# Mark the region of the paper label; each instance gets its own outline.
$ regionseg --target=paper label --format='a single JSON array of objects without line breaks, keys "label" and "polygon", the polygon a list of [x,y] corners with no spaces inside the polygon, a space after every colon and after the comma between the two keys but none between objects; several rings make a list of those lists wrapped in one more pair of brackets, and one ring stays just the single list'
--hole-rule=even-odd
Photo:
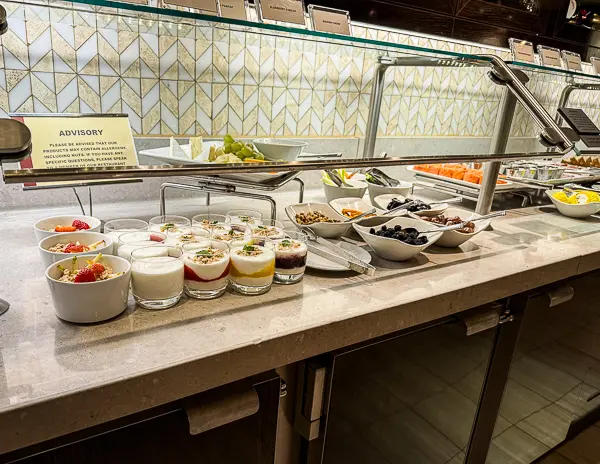
[{"label": "paper label", "polygon": [[220,0],[221,12],[221,16],[226,18],[242,20],[247,20],[247,14],[244,0]]},{"label": "paper label", "polygon": [[582,70],[581,63],[581,58],[578,54],[565,53],[564,56],[567,65],[567,69],[574,71],[580,71]]},{"label": "paper label", "polygon": [[125,3],[131,3],[144,5],[148,5],[148,0],[118,0]]},{"label": "paper label", "polygon": [[303,4],[301,0],[261,0],[260,5],[262,13],[262,17],[267,20],[284,22],[305,25],[305,19],[304,15]]},{"label": "paper label", "polygon": [[25,116],[22,121],[30,129],[32,137],[32,150],[31,157],[32,167],[36,169],[94,167],[138,166],[138,161],[128,117],[45,117]]},{"label": "paper label", "polygon": [[349,23],[347,14],[344,12],[337,12],[318,9],[312,9],[311,13],[312,15],[314,27],[316,31],[345,35],[351,35]]},{"label": "paper label", "polygon": [[217,0],[168,0],[167,3],[179,6],[197,9],[198,10],[206,11],[216,13],[218,12],[217,4]]},{"label": "paper label", "polygon": [[533,47],[531,43],[523,42],[513,42],[512,47],[514,58],[517,61],[534,63],[534,52]]},{"label": "paper label", "polygon": [[539,50],[542,64],[550,66],[561,67],[561,60],[559,52],[555,50],[544,48],[540,48]]}]

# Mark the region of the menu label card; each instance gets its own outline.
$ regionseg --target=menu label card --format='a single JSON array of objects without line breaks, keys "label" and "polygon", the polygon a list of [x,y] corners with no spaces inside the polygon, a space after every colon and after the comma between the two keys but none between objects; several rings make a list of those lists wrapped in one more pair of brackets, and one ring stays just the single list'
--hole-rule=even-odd
[{"label": "menu label card", "polygon": [[513,60],[523,62],[535,63],[534,54],[533,44],[530,42],[511,38],[509,41],[513,57]]},{"label": "menu label card", "polygon": [[309,10],[314,31],[346,35],[351,35],[349,11],[339,10],[321,7],[316,7],[313,5],[309,5]]},{"label": "menu label card", "polygon": [[591,57],[591,59],[590,59],[596,73],[599,74],[600,74],[600,58],[596,57]]},{"label": "menu label card", "polygon": [[132,3],[136,4],[147,5],[149,4],[148,0],[118,0],[127,3]]},{"label": "menu label card", "polygon": [[220,0],[221,16],[226,18],[242,20],[248,20],[247,12],[244,0]]},{"label": "menu label card", "polygon": [[559,49],[552,48],[550,47],[538,46],[538,52],[540,56],[541,64],[547,66],[562,67],[561,57]]},{"label": "menu label card", "polygon": [[567,51],[562,51],[563,60],[567,66],[567,70],[578,71],[582,71],[581,58],[579,54]]},{"label": "menu label card", "polygon": [[129,121],[127,115],[109,116],[90,116],[86,117],[26,115],[18,118],[30,129],[32,136],[32,150],[31,157],[32,167],[38,169],[61,168],[136,166],[138,162]]},{"label": "menu label card", "polygon": [[558,109],[559,113],[572,128],[580,135],[600,135],[600,130],[582,109],[562,107]]},{"label": "menu label card", "polygon": [[197,9],[198,10],[206,11],[214,13],[218,13],[218,9],[217,0],[168,0],[167,3],[179,6]]},{"label": "menu label card", "polygon": [[276,21],[305,25],[305,21],[303,1],[301,0],[260,0],[258,3],[260,10],[260,15],[263,20]]}]

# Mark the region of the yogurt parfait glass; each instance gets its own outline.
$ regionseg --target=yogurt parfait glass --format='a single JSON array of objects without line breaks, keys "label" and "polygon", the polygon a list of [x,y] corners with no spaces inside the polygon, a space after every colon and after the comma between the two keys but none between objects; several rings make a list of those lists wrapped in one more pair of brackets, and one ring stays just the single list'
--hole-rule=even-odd
[{"label": "yogurt parfait glass", "polygon": [[183,294],[184,280],[184,265],[181,259],[183,252],[179,248],[163,245],[135,249],[132,253],[132,265],[131,269],[132,279],[131,283],[133,295],[137,304],[143,308],[157,310],[169,308],[177,304]]},{"label": "yogurt parfait glass", "polygon": [[295,231],[285,230],[285,237],[273,240],[276,258],[275,267],[274,282],[281,284],[292,284],[302,281],[306,267],[308,249],[307,248],[307,237],[303,233]]},{"label": "yogurt parfait glass", "polygon": [[248,209],[240,209],[228,211],[226,215],[229,219],[229,222],[233,224],[243,224],[247,225],[251,227],[262,224],[263,220],[263,216],[259,211]]},{"label": "yogurt parfait glass", "polygon": [[104,224],[104,233],[113,239],[113,254],[117,255],[119,244],[119,237],[125,233],[131,232],[146,231],[148,230],[149,226],[148,222],[138,219],[116,219],[108,221]]},{"label": "yogurt parfait glass", "polygon": [[245,295],[259,295],[269,291],[273,281],[275,269],[275,257],[274,244],[270,239],[262,238],[255,238],[251,237],[250,239],[240,240],[232,242],[230,252],[230,272],[229,276],[232,287],[235,291]]},{"label": "yogurt parfait glass", "polygon": [[252,236],[252,232],[249,226],[240,224],[222,224],[223,228],[213,228],[211,232],[211,239],[213,240],[222,241],[230,244],[235,241],[246,240],[250,239]]},{"label": "yogurt parfait glass", "polygon": [[149,231],[156,231],[164,233],[169,233],[167,232],[176,233],[189,232],[191,225],[190,221],[187,217],[172,215],[164,215],[151,218],[149,222]]},{"label": "yogurt parfait glass", "polygon": [[284,225],[281,221],[275,220],[262,220],[260,225],[253,224],[248,226],[252,229],[252,235],[256,237],[263,237],[268,238],[272,240],[283,238],[285,237],[284,229]]},{"label": "yogurt parfait glass", "polygon": [[204,242],[187,244],[183,246],[183,254],[182,259],[184,266],[184,291],[189,297],[199,299],[211,299],[219,297],[225,293],[229,282],[230,260],[230,247],[226,242],[211,240],[205,240]]},{"label": "yogurt parfait glass", "polygon": [[206,213],[208,214],[198,214],[192,218],[192,226],[197,227],[201,227],[211,231],[216,228],[217,229],[221,228],[225,224],[229,222],[229,218],[225,215]]},{"label": "yogurt parfait glass", "polygon": [[178,247],[182,247],[186,244],[200,243],[210,238],[211,233],[207,230],[201,227],[192,226],[189,230],[185,231],[173,232],[167,232],[167,237],[165,243],[169,245]]},{"label": "yogurt parfait glass", "polygon": [[120,235],[117,255],[122,258],[131,261],[131,255],[134,250],[141,248],[160,245],[164,244],[167,237],[166,234],[160,232],[142,231],[137,232],[130,232]]}]

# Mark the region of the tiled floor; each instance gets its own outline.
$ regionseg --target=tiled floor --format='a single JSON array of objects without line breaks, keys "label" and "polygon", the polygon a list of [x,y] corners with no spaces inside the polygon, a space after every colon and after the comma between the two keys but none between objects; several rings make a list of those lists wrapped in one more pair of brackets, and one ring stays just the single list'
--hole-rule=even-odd
[{"label": "tiled floor", "polygon": [[[466,337],[458,324],[447,324],[337,357],[328,423],[324,464],[379,462],[387,464],[460,464],[464,459],[493,341],[493,331]],[[589,400],[600,388],[600,308],[578,302],[567,309],[542,307],[529,311],[523,324],[486,464],[530,464],[563,442],[573,420],[600,406],[600,397]],[[582,434],[579,440],[582,446],[569,443],[560,448],[560,453],[544,458],[544,464],[600,464],[600,425]]]}]

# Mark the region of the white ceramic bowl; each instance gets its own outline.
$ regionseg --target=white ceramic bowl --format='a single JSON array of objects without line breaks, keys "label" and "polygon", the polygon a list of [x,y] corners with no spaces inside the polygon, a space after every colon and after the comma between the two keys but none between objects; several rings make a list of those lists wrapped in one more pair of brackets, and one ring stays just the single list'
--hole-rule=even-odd
[{"label": "white ceramic bowl", "polygon": [[[38,245],[40,255],[45,268],[52,264],[67,258],[74,256],[94,255],[101,253],[104,255],[113,255],[113,241],[111,237],[107,235],[95,232],[72,232],[70,233],[61,233],[52,235],[41,240]],[[94,250],[80,253],[61,253],[48,251],[48,248],[60,243],[80,242],[83,245],[89,245],[102,240],[106,241],[104,246],[100,246]]]},{"label": "white ceramic bowl", "polygon": [[[329,202],[330,206],[340,214],[343,215],[342,211],[345,209],[352,209],[358,211],[365,212],[369,210],[373,209],[373,206],[363,200],[359,198],[343,198],[335,199]],[[381,215],[386,211],[376,208],[375,215]]]},{"label": "white ceramic bowl", "polygon": [[302,152],[304,148],[308,145],[307,143],[293,140],[270,138],[260,138],[253,140],[253,143],[259,152],[261,152],[268,159],[276,161],[295,161]]},{"label": "white ceramic bowl", "polygon": [[551,194],[559,192],[562,190],[546,190],[545,192],[552,202],[563,215],[574,218],[585,218],[597,213],[600,212],[600,203],[597,202],[585,204],[570,204],[564,203],[554,198]]},{"label": "white ceramic bowl", "polygon": [[[456,231],[445,231],[435,244],[438,246],[452,248],[458,247],[486,229],[493,219],[489,219],[487,220],[474,222],[475,228],[474,233],[464,233]],[[453,217],[457,216],[464,220],[467,220],[482,217],[479,214],[455,208],[449,208],[444,212],[444,216],[449,217]],[[413,213],[409,213],[409,216],[420,220],[419,216]],[[439,225],[427,221],[423,221],[427,224],[434,227]]]},{"label": "white ceramic bowl", "polygon": [[374,199],[378,196],[387,194],[400,195],[405,197],[409,196],[411,192],[413,187],[412,183],[403,181],[399,181],[399,185],[395,187],[385,187],[374,184],[367,181],[369,196],[373,205],[378,206],[374,203]]},{"label": "white ceramic bowl", "polygon": [[353,197],[354,198],[362,198],[366,192],[368,186],[366,182],[350,179],[345,181],[353,187],[333,186],[323,183],[324,192],[327,200],[329,202],[336,199]]},{"label": "white ceramic bowl", "polygon": [[[48,267],[46,271],[46,279],[49,285],[56,313],[59,318],[69,322],[82,323],[94,323],[110,319],[118,315],[126,309],[127,305],[131,272],[129,262],[116,256],[105,256],[101,263],[105,265],[110,266],[114,272],[125,272],[120,276],[109,280],[86,283],[78,283],[62,282],[57,280],[63,274],[56,268],[59,264],[67,268],[72,267],[71,258],[64,259]],[[81,269],[87,265],[86,260],[87,256],[77,257],[77,267]]]},{"label": "white ceramic bowl", "polygon": [[287,215],[294,225],[299,229],[311,228],[318,236],[325,238],[339,238],[350,228],[351,224],[342,222],[338,223],[317,223],[309,225],[302,225],[297,223],[296,218],[297,213],[319,212],[332,219],[343,221],[347,219],[333,209],[330,205],[323,203],[304,203],[287,206],[285,209]]},{"label": "white ceramic bowl", "polygon": [[89,216],[84,216],[81,215],[77,216],[59,216],[51,217],[39,220],[34,224],[34,230],[36,238],[38,242],[44,238],[59,233],[53,231],[56,226],[61,225],[71,225],[74,220],[80,220],[88,224],[91,227],[86,232],[100,232],[101,222],[99,219]]},{"label": "white ceramic bowl", "polygon": [[[385,259],[392,261],[405,261],[414,257],[441,238],[442,232],[436,233],[428,234],[428,243],[421,245],[413,245],[407,244],[395,239],[377,236],[370,233],[370,227],[365,227],[354,223],[353,226],[365,242],[374,250],[376,254]],[[431,230],[432,226],[423,221],[415,219],[402,217],[395,217],[385,224],[385,226],[392,229],[395,225],[399,225],[403,228],[411,227],[421,231]],[[372,227],[376,230],[380,230],[384,226],[382,225]]]},{"label": "white ceramic bowl", "polygon": [[[374,202],[376,206],[387,212],[387,205],[395,198],[401,201],[403,201],[407,198],[401,195],[390,194],[378,195],[380,196],[375,197]],[[429,210],[420,211],[416,213],[411,213],[420,216],[435,216],[443,213],[448,207],[448,203],[443,203],[441,204],[437,204]],[[394,217],[397,214],[393,214]]]}]

